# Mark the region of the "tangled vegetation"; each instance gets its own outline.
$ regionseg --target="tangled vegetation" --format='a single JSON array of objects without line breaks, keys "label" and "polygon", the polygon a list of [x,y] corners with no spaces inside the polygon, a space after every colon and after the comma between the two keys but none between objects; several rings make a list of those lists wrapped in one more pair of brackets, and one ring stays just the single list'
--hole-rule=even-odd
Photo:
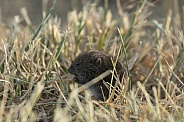
[{"label": "tangled vegetation", "polygon": [[[183,24],[180,20],[174,22],[171,11],[164,20],[147,19],[151,14],[149,10],[149,2],[139,0],[136,4],[135,9],[129,14],[125,13],[119,8],[116,17],[108,8],[107,0],[104,7],[100,7],[93,4],[87,5],[80,11],[72,11],[68,13],[67,25],[61,25],[60,18],[53,13],[55,2],[48,13],[43,16],[43,21],[36,29],[27,22],[27,26],[23,26],[19,23],[19,19],[15,17],[13,28],[8,28],[5,24],[0,24],[1,39],[0,44],[0,113],[0,121],[19,121],[23,122],[30,121],[53,121],[57,122],[82,121],[92,122],[97,121],[143,121],[184,121],[184,37],[182,29],[178,27],[178,23]],[[93,49],[102,50],[112,55],[116,55],[120,52],[119,57],[128,72],[129,78],[128,83],[132,85],[131,90],[127,91],[127,86],[121,91],[118,98],[114,100],[108,100],[104,102],[92,100],[90,93],[71,80],[71,76],[67,70],[73,59],[81,52]],[[24,15],[26,21],[28,16]]]}]

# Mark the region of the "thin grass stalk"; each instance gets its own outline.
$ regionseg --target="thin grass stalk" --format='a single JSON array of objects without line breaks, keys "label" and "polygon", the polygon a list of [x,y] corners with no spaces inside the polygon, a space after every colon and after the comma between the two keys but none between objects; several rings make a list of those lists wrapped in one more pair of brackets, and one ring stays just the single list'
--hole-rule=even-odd
[{"label": "thin grass stalk", "polygon": [[45,24],[49,18],[51,14],[52,13],[53,13],[56,3],[57,0],[54,0],[53,3],[52,7],[50,8],[48,13],[47,14],[43,19],[41,23],[35,33],[31,39],[31,40],[25,48],[24,50],[27,52],[29,50],[30,44],[31,46],[33,42],[41,31]]}]

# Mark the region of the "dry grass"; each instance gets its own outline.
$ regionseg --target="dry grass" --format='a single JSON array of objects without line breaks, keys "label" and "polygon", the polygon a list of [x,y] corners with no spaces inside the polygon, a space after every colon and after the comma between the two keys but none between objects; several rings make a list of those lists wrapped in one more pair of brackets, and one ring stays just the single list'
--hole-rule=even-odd
[{"label": "dry grass", "polygon": [[[172,24],[173,19],[170,13],[164,21],[150,20],[148,22],[147,18],[150,14],[147,8],[149,4],[145,1],[136,4],[138,8],[130,14],[124,14],[119,7],[119,16],[115,18],[109,10],[107,3],[105,9],[94,5],[85,6],[81,12],[73,11],[68,13],[67,24],[67,30],[61,32],[63,25],[60,25],[60,21],[59,17],[52,15],[52,8],[48,14],[44,17],[43,21],[34,34],[32,30],[36,30],[28,23],[27,27],[20,25],[17,17],[14,21],[13,28],[7,28],[2,23],[0,26],[1,35],[0,58],[0,121],[19,121],[23,122],[28,121],[60,121],[64,122],[75,121],[85,121],[89,122],[100,121],[141,121],[184,121],[184,38],[183,31],[175,28],[176,22]],[[103,102],[92,100],[89,92],[85,90],[78,94],[77,90],[78,84],[73,83],[67,69],[73,59],[81,52],[89,49],[95,49],[102,50],[115,56],[121,49],[119,57],[129,72],[129,81],[134,86],[130,91],[126,93],[122,90],[116,100]],[[29,17],[25,15],[25,18]]]}]

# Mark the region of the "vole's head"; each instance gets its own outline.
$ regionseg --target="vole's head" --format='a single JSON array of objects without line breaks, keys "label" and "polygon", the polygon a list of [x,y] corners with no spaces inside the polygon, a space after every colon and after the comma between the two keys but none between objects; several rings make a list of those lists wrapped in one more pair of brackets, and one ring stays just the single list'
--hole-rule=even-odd
[{"label": "vole's head", "polygon": [[95,50],[91,50],[93,51],[89,51],[79,54],[79,56],[75,58],[68,70],[72,75],[75,75],[73,79],[76,82],[82,84],[84,84],[91,80],[100,74],[102,73],[100,72],[102,67],[103,61],[104,63],[104,58],[105,54],[103,52]]}]

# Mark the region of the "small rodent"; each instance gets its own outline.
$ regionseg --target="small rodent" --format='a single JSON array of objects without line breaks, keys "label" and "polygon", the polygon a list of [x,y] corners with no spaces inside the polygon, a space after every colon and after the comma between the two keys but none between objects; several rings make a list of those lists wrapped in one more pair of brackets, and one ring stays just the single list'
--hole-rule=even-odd
[{"label": "small rodent", "polygon": [[[112,57],[112,56],[101,51],[96,50],[92,50],[90,51],[84,52],[80,54],[79,55],[79,56],[75,58],[68,70],[70,74],[74,75],[73,81],[78,83],[80,84],[84,84],[99,76],[101,74],[108,70],[113,70],[112,60],[113,61],[115,62],[115,58]],[[101,100],[103,101],[107,99],[109,95],[109,90],[103,82],[104,81],[109,83],[109,84],[111,83],[112,75],[108,75],[108,76],[104,78],[104,79],[89,87],[90,90],[94,96],[96,100]],[[119,61],[117,61],[116,65],[116,69],[118,76],[120,80],[121,81],[124,76],[125,78],[126,72],[126,71],[123,67]],[[112,82],[112,86],[114,86],[116,81],[114,77]]]}]

